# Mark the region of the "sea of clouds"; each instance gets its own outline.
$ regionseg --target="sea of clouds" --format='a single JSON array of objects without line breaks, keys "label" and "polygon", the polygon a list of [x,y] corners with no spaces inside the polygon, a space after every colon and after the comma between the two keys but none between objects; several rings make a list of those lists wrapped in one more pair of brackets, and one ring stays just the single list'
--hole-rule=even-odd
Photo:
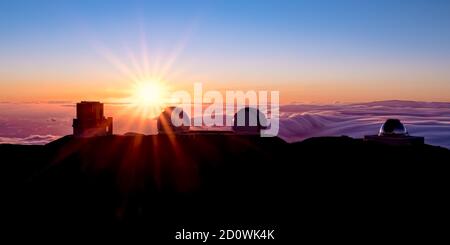
[{"label": "sea of clouds", "polygon": [[382,101],[376,102],[353,104],[311,105],[300,104],[296,105],[286,105],[281,108],[280,125],[280,129],[279,136],[289,142],[299,141],[310,137],[325,136],[336,136],[345,135],[356,138],[361,138],[365,135],[377,134],[382,123],[389,118],[398,118],[404,123],[410,135],[421,136],[425,137],[426,143],[450,148],[450,103],[425,102],[407,101]]},{"label": "sea of clouds", "polygon": [[[389,118],[398,118],[404,123],[411,135],[424,136],[426,143],[450,148],[450,103],[438,102],[394,101],[381,101],[368,103],[348,104],[316,105],[310,104],[293,104],[285,105],[280,108],[280,127],[279,136],[289,142],[300,141],[307,138],[321,136],[338,136],[345,135],[359,139],[365,135],[377,134],[382,123]],[[72,119],[75,113],[75,106],[71,103],[31,103],[23,104],[1,103],[0,108],[0,143],[25,144],[45,144],[65,135],[71,134]],[[124,114],[124,108],[119,105],[106,105],[105,114],[114,117],[115,133],[120,134],[128,132],[137,132],[147,134],[155,133],[154,122],[149,118],[144,120]]]}]

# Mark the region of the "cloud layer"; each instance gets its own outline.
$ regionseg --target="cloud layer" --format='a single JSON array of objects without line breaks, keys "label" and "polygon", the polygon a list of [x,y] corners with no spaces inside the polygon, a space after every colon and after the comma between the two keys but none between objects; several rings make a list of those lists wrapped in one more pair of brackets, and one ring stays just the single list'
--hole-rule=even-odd
[{"label": "cloud layer", "polygon": [[338,105],[286,105],[281,108],[280,129],[279,136],[290,142],[302,140],[310,137],[323,136],[335,136],[346,135],[351,137],[360,138],[366,135],[377,134],[382,123],[389,118],[398,118],[404,123],[411,135],[424,136],[426,143],[450,148],[450,103],[436,103],[409,101],[382,101],[380,102],[375,102],[355,104]]},{"label": "cloud layer", "polygon": [[[336,136],[345,135],[359,139],[365,135],[377,134],[382,123],[389,118],[398,118],[404,123],[411,135],[424,136],[426,143],[450,148],[450,103],[423,102],[411,101],[383,101],[370,103],[348,104],[319,105],[305,104],[289,104],[281,107],[279,136],[289,142],[299,141],[310,137],[325,136]],[[71,134],[72,130],[71,125],[75,110],[73,106],[52,103],[50,104],[0,104],[0,143],[27,144],[45,144],[65,135]],[[105,114],[114,117],[115,133],[122,134],[129,132],[135,132],[147,134],[155,133],[155,124],[148,119],[144,121],[136,119],[125,114],[121,113],[123,108],[106,105]]]},{"label": "cloud layer", "polygon": [[22,138],[16,137],[0,137],[0,144],[13,144],[32,145],[43,145],[60,138],[60,136],[48,135],[30,135],[30,136]]}]

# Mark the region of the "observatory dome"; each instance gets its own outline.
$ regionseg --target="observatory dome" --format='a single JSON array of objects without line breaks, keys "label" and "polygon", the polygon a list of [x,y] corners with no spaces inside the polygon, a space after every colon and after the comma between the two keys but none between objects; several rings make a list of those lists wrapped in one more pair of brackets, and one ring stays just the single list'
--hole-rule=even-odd
[{"label": "observatory dome", "polygon": [[[169,134],[174,133],[178,133],[188,131],[190,127],[190,119],[188,115],[184,112],[182,108],[180,108],[172,106],[173,107],[167,107],[160,115],[157,120],[157,123],[158,133]],[[176,121],[172,121],[172,116],[173,112],[178,114],[176,117],[174,114],[174,120]]]},{"label": "observatory dome", "polygon": [[268,122],[265,115],[255,108],[249,107],[245,107],[237,112],[234,116],[233,121],[233,131],[237,133],[248,133],[253,134],[251,133],[259,134],[262,129],[267,129]]},{"label": "observatory dome", "polygon": [[397,119],[387,119],[386,121],[381,127],[379,131],[379,136],[406,136],[409,134],[408,133],[405,127],[401,121]]}]

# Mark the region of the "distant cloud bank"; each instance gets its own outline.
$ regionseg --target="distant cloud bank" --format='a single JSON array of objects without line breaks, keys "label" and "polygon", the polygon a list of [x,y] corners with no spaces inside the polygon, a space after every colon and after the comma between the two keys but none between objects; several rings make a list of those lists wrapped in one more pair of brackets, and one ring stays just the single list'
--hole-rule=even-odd
[{"label": "distant cloud bank", "polygon": [[33,145],[43,145],[55,140],[61,137],[62,136],[46,135],[30,135],[30,136],[22,138],[14,137],[0,137],[0,144],[14,144]]},{"label": "distant cloud bank", "polygon": [[404,123],[411,135],[424,136],[426,143],[450,148],[450,103],[436,102],[398,101],[393,100],[391,101],[384,101],[354,104],[312,105],[299,104],[297,105],[286,105],[281,108],[280,129],[279,137],[291,142],[302,140],[310,137],[325,136],[336,136],[345,135],[356,138],[360,138],[366,135],[377,134],[382,123],[389,118],[398,118]]}]

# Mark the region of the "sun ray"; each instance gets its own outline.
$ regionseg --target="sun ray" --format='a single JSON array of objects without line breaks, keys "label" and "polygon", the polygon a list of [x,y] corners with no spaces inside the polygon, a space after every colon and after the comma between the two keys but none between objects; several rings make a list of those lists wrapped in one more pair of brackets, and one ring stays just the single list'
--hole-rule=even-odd
[{"label": "sun ray", "polygon": [[97,42],[95,46],[96,49],[98,53],[99,53],[123,75],[127,78],[132,80],[136,80],[140,79],[136,73],[136,71],[134,71],[118,57],[111,51],[103,45],[101,45]]},{"label": "sun ray", "polygon": [[150,57],[149,54],[147,44],[147,36],[146,34],[144,25],[143,24],[139,27],[141,27],[140,32],[140,37],[141,53],[142,64],[143,64],[145,75],[148,76],[150,75],[150,70],[149,63],[150,65],[149,58]]},{"label": "sun ray", "polygon": [[147,75],[144,70],[144,69],[140,63],[139,64],[138,60],[135,55],[130,48],[127,47],[126,49],[128,57],[130,61],[132,66],[136,72],[139,79],[144,79]]}]

